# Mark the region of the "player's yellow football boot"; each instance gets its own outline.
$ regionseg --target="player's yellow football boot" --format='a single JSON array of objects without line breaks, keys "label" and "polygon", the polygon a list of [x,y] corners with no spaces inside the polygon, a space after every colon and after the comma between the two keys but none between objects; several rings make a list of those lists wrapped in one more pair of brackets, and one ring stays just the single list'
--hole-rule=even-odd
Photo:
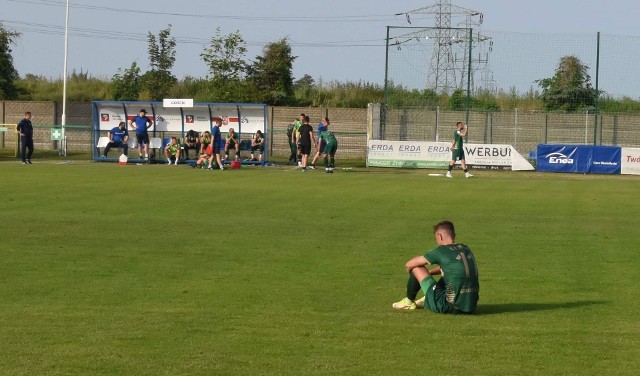
[{"label": "player's yellow football boot", "polygon": [[392,304],[393,309],[398,310],[415,310],[416,306],[415,302],[405,297],[405,298],[398,302]]}]

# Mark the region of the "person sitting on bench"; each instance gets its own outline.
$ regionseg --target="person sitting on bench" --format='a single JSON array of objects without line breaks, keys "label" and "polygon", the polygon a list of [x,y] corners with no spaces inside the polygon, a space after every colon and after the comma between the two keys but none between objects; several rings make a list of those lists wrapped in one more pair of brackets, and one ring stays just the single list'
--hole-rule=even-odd
[{"label": "person sitting on bench", "polygon": [[[258,161],[256,160],[262,161],[263,157],[264,147],[264,137],[261,131],[262,130],[257,130],[251,141],[251,156],[250,161]],[[256,159],[254,155],[257,150],[259,153],[259,159]]]},{"label": "person sitting on bench", "polygon": [[189,130],[185,135],[183,145],[184,155],[185,159],[189,159],[189,150],[192,149],[196,150],[196,158],[198,157],[198,153],[200,150],[200,138],[198,132],[193,130]]},{"label": "person sitting on bench", "polygon": [[238,140],[237,134],[235,132],[233,128],[230,128],[226,138],[225,149],[224,147],[225,156],[225,160],[227,160],[230,158],[228,156],[230,148],[234,148],[236,153],[235,156],[235,160],[238,161],[240,160],[240,143]]},{"label": "person sitting on bench", "polygon": [[123,148],[123,153],[126,157],[128,154],[128,146],[127,142],[129,137],[125,122],[120,122],[118,127],[115,127],[110,130],[108,135],[109,137],[109,142],[105,148],[103,152],[103,158],[106,158],[108,153],[111,148]]}]

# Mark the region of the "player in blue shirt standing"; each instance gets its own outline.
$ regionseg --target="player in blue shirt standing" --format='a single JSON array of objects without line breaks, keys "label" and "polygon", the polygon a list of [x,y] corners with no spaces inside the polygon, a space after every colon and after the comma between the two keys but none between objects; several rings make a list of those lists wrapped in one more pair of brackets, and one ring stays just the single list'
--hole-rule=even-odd
[{"label": "player in blue shirt standing", "polygon": [[[22,164],[32,164],[31,159],[34,150],[33,145],[33,127],[30,119],[32,116],[31,112],[25,112],[25,116],[17,125],[16,129],[20,136],[21,146],[22,144],[21,150]],[[26,152],[28,148],[28,156]]]},{"label": "player in blue shirt standing", "polygon": [[131,120],[130,121],[130,127],[135,130],[138,146],[138,150],[141,158],[143,158],[142,148],[144,143],[144,151],[145,149],[144,159],[148,159],[149,153],[149,142],[148,129],[154,124],[146,115],[146,109],[141,109],[138,115]]},{"label": "player in blue shirt standing", "polygon": [[129,137],[125,122],[120,122],[118,127],[112,128],[109,133],[109,137],[110,141],[105,148],[103,154],[103,158],[106,158],[108,153],[111,148],[123,148],[123,154],[128,156],[128,146],[127,142]]},{"label": "player in blue shirt standing", "polygon": [[224,170],[223,164],[221,158],[220,152],[221,148],[220,146],[222,142],[222,136],[220,130],[220,126],[222,125],[222,121],[220,118],[216,118],[215,123],[212,128],[211,136],[212,154],[210,158],[209,169],[213,169],[213,161],[215,157],[215,159],[220,169],[220,170]]}]

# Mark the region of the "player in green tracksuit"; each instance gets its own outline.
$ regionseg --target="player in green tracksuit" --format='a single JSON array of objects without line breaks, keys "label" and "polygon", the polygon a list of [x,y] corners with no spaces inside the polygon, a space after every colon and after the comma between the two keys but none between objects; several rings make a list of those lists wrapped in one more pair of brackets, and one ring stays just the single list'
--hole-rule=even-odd
[{"label": "player in green tracksuit", "polygon": [[465,173],[465,177],[468,178],[473,176],[468,171],[465,160],[465,156],[463,144],[463,138],[468,134],[468,129],[466,125],[461,122],[456,122],[456,131],[453,132],[454,140],[452,144],[451,143],[452,158],[449,164],[448,170],[446,174],[446,178],[452,178],[451,172],[457,160],[461,160],[461,165]]},{"label": "player in green tracksuit", "polygon": [[[407,284],[406,297],[392,305],[395,310],[411,310],[421,306],[437,313],[474,313],[479,299],[479,287],[478,270],[475,257],[469,247],[455,242],[455,231],[453,223],[449,221],[443,221],[434,226],[434,234],[438,247],[428,252],[424,255],[417,256],[408,261],[405,266],[409,274],[409,278]],[[425,297],[417,301],[415,299],[421,289]],[[433,276],[440,274],[441,278],[437,281]],[[430,270],[426,267],[432,265],[438,265]]]},{"label": "player in green tracksuit", "polygon": [[334,133],[328,130],[328,126],[326,126],[324,131],[320,133],[319,137],[321,141],[323,141],[327,144],[322,152],[324,155],[325,173],[333,173],[335,164],[335,154],[337,150],[338,144]]}]

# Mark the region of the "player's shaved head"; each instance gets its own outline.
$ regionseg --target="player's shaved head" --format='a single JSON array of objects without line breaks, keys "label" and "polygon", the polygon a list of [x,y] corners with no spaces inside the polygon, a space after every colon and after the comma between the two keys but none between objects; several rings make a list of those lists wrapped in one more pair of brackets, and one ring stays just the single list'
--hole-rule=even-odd
[{"label": "player's shaved head", "polygon": [[440,232],[447,235],[453,240],[455,240],[456,235],[454,225],[451,221],[446,220],[438,223],[434,226],[434,234]]}]

